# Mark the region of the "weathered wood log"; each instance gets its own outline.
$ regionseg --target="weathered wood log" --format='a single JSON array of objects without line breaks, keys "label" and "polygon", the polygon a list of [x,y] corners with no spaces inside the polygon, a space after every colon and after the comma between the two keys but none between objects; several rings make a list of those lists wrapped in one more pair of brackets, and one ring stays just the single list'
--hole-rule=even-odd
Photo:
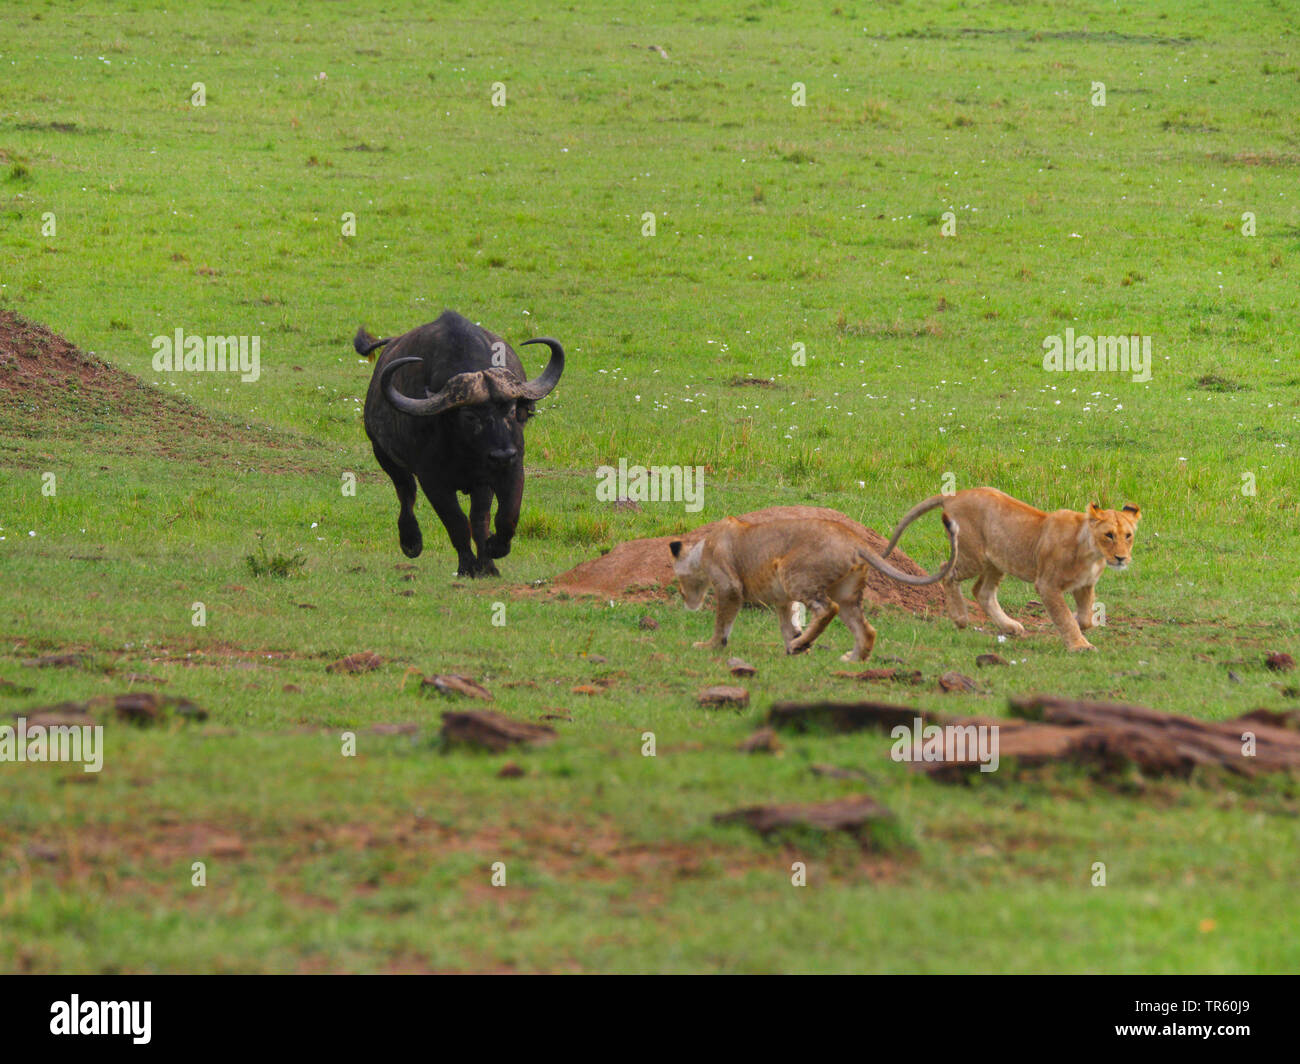
[{"label": "weathered wood log", "polygon": [[425,688],[432,687],[441,694],[449,696],[458,696],[488,701],[493,701],[494,697],[488,689],[471,678],[458,674],[439,674],[432,677],[423,679],[420,687]]},{"label": "weathered wood log", "polygon": [[864,682],[891,682],[918,685],[922,683],[923,677],[920,670],[905,671],[890,667],[886,668],[876,668],[857,671],[837,671],[833,673],[834,677],[856,680]]},{"label": "weathered wood log", "polygon": [[842,831],[861,839],[875,822],[893,819],[893,814],[876,800],[866,795],[857,795],[825,802],[798,804],[753,806],[717,814],[713,818],[716,823],[742,823],[765,836],[786,828],[799,828],[828,833]]},{"label": "weathered wood log", "polygon": [[749,695],[747,690],[738,686],[718,685],[703,689],[698,696],[699,704],[709,707],[728,707],[743,708],[749,704]]},{"label": "weathered wood log", "polygon": [[[996,727],[998,760],[1025,767],[1065,761],[1086,765],[1103,774],[1120,773],[1133,766],[1148,775],[1185,778],[1199,767],[1216,767],[1241,776],[1300,771],[1300,709],[1283,712],[1257,710],[1229,721],[1206,721],[1134,705],[1076,700],[1037,695],[1010,699],[1011,718],[993,718],[943,714],[878,702],[785,702],[774,704],[767,718],[772,727],[803,731],[813,728],[842,732],[870,729],[889,732],[900,725],[914,730],[918,718],[922,727]],[[969,742],[962,757],[945,745],[946,760],[912,760],[913,767],[942,780],[960,780],[983,764]]]},{"label": "weathered wood log", "polygon": [[[1010,699],[1011,711],[1021,717],[1068,729],[1074,739],[1065,755],[1082,762],[1092,761],[1110,772],[1129,762],[1152,774],[1186,776],[1198,765],[1215,765],[1244,776],[1281,771],[1300,771],[1300,732],[1290,730],[1265,711],[1256,711],[1228,721],[1206,721],[1129,704],[1083,701],[1036,695]],[[1002,757],[1017,756],[1004,740],[1000,752]]]},{"label": "weathered wood log", "polygon": [[208,712],[186,697],[146,692],[132,692],[118,695],[96,696],[86,701],[67,701],[51,705],[35,707],[13,713],[14,717],[24,717],[30,726],[38,724],[46,726],[67,725],[104,724],[105,718],[101,711],[110,710],[116,719],[139,725],[148,725],[165,721],[171,713],[185,720],[207,720]]},{"label": "weathered wood log", "polygon": [[812,730],[823,730],[840,733],[867,730],[888,731],[900,724],[910,727],[918,717],[927,722],[930,715],[919,709],[871,701],[849,702],[832,702],[828,701],[801,703],[785,701],[774,703],[768,713],[767,722],[775,728],[785,728],[801,732]]},{"label": "weathered wood log", "polygon": [[507,717],[497,712],[488,710],[450,711],[442,713],[443,724],[441,734],[444,741],[451,744],[464,744],[500,752],[517,745],[540,745],[552,742],[558,734],[550,727]]}]

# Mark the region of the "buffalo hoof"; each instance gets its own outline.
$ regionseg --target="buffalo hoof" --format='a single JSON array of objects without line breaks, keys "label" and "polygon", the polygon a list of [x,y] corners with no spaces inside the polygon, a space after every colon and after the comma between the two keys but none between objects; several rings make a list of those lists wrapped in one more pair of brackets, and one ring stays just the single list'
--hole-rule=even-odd
[{"label": "buffalo hoof", "polygon": [[499,572],[495,566],[490,562],[483,564],[476,564],[472,567],[458,569],[457,576],[470,578],[491,577],[500,576]]},{"label": "buffalo hoof", "polygon": [[492,561],[484,557],[476,557],[471,553],[467,553],[459,558],[457,576],[462,577],[475,578],[501,575]]},{"label": "buffalo hoof", "polygon": [[399,540],[403,553],[410,558],[418,557],[422,552],[422,535],[418,524],[412,519],[410,527],[405,527],[399,519]]},{"label": "buffalo hoof", "polygon": [[495,534],[488,537],[485,543],[485,552],[488,558],[495,559],[508,556],[510,549],[510,540],[502,538]]}]

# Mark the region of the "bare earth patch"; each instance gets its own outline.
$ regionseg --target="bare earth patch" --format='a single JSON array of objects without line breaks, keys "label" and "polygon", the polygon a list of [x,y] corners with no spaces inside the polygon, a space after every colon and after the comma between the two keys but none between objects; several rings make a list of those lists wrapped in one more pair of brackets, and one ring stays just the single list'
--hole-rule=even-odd
[{"label": "bare earth patch", "polygon": [[[165,392],[85,351],[43,326],[0,307],[0,438],[85,441],[102,454],[147,454],[205,464],[225,461],[238,450],[248,454],[257,467],[272,472],[298,472],[308,468],[312,454],[307,441],[264,426],[240,424],[206,413],[191,402]],[[27,452],[0,442],[0,452],[16,456]]]}]

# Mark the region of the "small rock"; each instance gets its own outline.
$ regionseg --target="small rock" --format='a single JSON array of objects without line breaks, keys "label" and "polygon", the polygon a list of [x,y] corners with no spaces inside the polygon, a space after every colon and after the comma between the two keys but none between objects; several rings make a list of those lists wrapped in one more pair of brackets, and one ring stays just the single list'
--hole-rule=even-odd
[{"label": "small rock", "polygon": [[1230,682],[1238,683],[1242,682],[1240,677],[1235,671],[1229,670],[1227,675]]},{"label": "small rock", "polygon": [[526,774],[524,769],[516,763],[512,761],[502,766],[497,773],[498,778],[519,778]]},{"label": "small rock", "polygon": [[455,695],[489,701],[494,700],[490,691],[470,678],[457,674],[439,674],[422,681],[422,687],[433,687],[440,693],[446,695]]},{"label": "small rock", "polygon": [[592,655],[586,655],[586,660],[591,663],[598,664],[603,664],[607,663],[607,658],[601,655],[594,654]]},{"label": "small rock", "polygon": [[656,619],[648,615],[643,615],[638,622],[638,627],[643,630],[652,631],[659,629],[659,624]]},{"label": "small rock", "polygon": [[706,706],[727,706],[746,707],[749,702],[749,693],[744,688],[733,686],[720,685],[706,688],[700,692],[698,698],[699,704]]},{"label": "small rock", "polygon": [[757,668],[738,657],[730,657],[727,662],[727,666],[732,676],[745,677],[757,675]]},{"label": "small rock", "polygon": [[969,692],[976,690],[976,684],[972,679],[954,671],[947,671],[939,679],[939,686],[945,692]]},{"label": "small rock", "polygon": [[759,729],[737,745],[737,749],[742,752],[751,753],[762,752],[776,754],[781,751],[781,745],[774,730],[768,726]]},{"label": "small rock", "polygon": [[999,666],[1007,666],[1009,662],[996,653],[985,653],[976,657],[976,664],[978,667]]},{"label": "small rock", "polygon": [[1266,667],[1271,670],[1279,672],[1287,671],[1291,671],[1295,669],[1295,661],[1291,655],[1284,653],[1273,653],[1268,655],[1265,661]]},{"label": "small rock", "polygon": [[380,667],[384,659],[372,652],[366,651],[347,656],[328,666],[326,671],[332,673],[345,673],[354,674],[372,671]]},{"label": "small rock", "polygon": [[290,683],[283,684],[282,691],[285,693],[301,693],[301,689],[298,685]]}]

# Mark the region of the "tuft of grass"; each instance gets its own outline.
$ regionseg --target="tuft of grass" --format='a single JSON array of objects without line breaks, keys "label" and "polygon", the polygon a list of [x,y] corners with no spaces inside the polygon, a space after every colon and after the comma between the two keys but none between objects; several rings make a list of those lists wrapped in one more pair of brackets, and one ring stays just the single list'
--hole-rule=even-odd
[{"label": "tuft of grass", "polygon": [[300,550],[289,556],[278,552],[270,553],[266,545],[264,533],[257,533],[258,544],[255,552],[246,556],[245,561],[253,577],[258,578],[266,576],[278,578],[286,578],[300,574],[306,563],[306,556]]}]

